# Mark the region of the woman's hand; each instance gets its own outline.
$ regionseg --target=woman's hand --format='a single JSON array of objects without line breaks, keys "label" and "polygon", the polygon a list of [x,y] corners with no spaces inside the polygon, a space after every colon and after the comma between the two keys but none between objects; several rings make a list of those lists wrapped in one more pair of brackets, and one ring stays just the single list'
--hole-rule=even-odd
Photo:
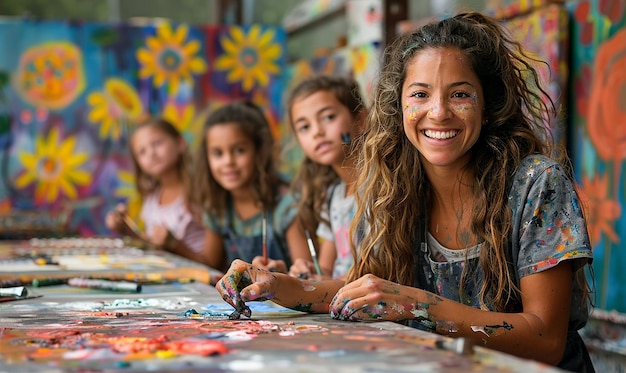
[{"label": "woman's hand", "polygon": [[253,301],[263,301],[273,298],[277,284],[277,274],[255,267],[250,264],[236,258],[232,263],[228,271],[216,284],[216,288],[226,302],[230,304],[241,314],[249,316],[249,309],[244,302]]},{"label": "woman's hand", "polygon": [[414,312],[419,312],[416,308],[417,300],[414,293],[417,289],[401,285],[368,274],[348,284],[339,290],[330,305],[330,315],[335,319],[355,321],[366,320],[390,320],[394,321],[421,318]]},{"label": "woman's hand", "polygon": [[275,260],[268,258],[267,263],[264,264],[264,260],[262,256],[256,256],[252,261],[252,266],[272,272],[276,272],[287,273],[287,268],[286,263],[282,260]]}]

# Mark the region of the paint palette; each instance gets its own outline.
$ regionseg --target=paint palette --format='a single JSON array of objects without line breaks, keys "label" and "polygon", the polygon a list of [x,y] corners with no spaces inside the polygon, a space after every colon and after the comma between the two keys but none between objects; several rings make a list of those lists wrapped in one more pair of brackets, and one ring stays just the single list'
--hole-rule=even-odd
[{"label": "paint palette", "polygon": [[64,238],[60,239],[32,239],[28,241],[5,242],[0,247],[0,283],[8,283],[12,281],[20,283],[29,283],[34,279],[86,277],[92,277],[105,279],[150,282],[188,280],[211,283],[221,276],[220,272],[190,260],[159,250],[144,250],[120,239],[104,238]]}]

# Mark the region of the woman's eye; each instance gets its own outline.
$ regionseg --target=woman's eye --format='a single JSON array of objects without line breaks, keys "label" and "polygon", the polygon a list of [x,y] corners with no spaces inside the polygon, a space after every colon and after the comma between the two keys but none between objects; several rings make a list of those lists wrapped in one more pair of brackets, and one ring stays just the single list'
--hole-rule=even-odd
[{"label": "woman's eye", "polygon": [[419,92],[415,92],[409,95],[410,97],[419,98],[423,98],[427,97],[426,93],[422,91],[417,91]]},{"label": "woman's eye", "polygon": [[466,98],[470,97],[470,93],[460,91],[458,92],[453,93],[452,97],[455,98]]}]

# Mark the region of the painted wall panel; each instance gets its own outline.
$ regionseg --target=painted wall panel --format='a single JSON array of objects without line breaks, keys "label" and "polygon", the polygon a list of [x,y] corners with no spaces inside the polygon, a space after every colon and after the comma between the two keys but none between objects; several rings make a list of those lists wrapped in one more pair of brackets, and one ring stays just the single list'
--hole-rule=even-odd
[{"label": "painted wall panel", "polygon": [[16,212],[36,212],[40,215],[68,214],[70,231],[88,236],[108,233],[103,224],[104,215],[115,203],[129,201],[132,215],[137,216],[140,203],[134,191],[132,164],[129,157],[128,138],[134,126],[149,115],[160,115],[169,119],[180,129],[194,151],[199,141],[202,121],[211,110],[223,103],[235,99],[248,99],[260,105],[270,120],[275,134],[279,134],[279,118],[285,59],[285,34],[282,29],[257,25],[247,26],[207,26],[193,27],[186,24],[161,23],[142,27],[120,24],[49,22],[8,20],[0,22],[0,145],[0,211],[5,217]]}]

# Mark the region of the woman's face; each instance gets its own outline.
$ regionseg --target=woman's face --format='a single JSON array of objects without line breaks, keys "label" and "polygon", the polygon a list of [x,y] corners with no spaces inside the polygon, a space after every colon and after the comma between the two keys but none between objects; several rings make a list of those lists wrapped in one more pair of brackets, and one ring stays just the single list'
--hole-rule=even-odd
[{"label": "woman's face", "polygon": [[442,167],[458,169],[464,167],[470,157],[470,150],[479,137],[483,123],[484,99],[481,83],[464,54],[456,48],[429,48],[419,52],[408,62],[406,77],[402,87],[401,100],[403,111],[403,123],[405,135],[418,150],[425,168]]}]

